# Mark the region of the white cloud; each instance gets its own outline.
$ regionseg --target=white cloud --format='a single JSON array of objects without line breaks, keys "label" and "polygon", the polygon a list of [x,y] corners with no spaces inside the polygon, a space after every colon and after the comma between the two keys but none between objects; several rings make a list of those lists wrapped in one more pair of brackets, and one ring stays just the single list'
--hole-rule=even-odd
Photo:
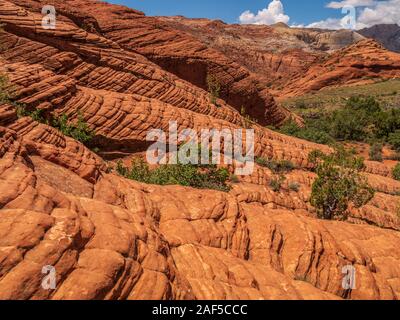
[{"label": "white cloud", "polygon": [[368,6],[375,5],[373,4],[377,1],[373,0],[345,0],[341,1],[333,1],[331,2],[326,6],[327,8],[340,9],[347,6],[352,6],[357,7]]},{"label": "white cloud", "polygon": [[[332,1],[327,4],[327,8],[336,9],[345,9],[349,7],[356,7],[355,15],[356,23],[352,25],[355,29],[359,29],[372,26],[376,24],[398,24],[400,21],[400,0],[342,0],[338,1]],[[284,13],[284,6],[280,0],[273,0],[269,4],[267,8],[259,11],[256,15],[248,10],[242,13],[239,19],[242,24],[266,24],[268,25],[280,22],[288,24],[290,17]],[[305,26],[309,28],[338,29],[349,28],[349,16],[350,12],[345,10],[342,18],[330,18],[323,20],[314,22]],[[293,27],[303,27],[303,25],[293,25]]]},{"label": "white cloud", "polygon": [[377,24],[395,24],[400,22],[400,0],[390,0],[386,1],[374,1],[376,2],[374,6],[365,8],[361,11],[358,17],[357,21],[360,27],[371,26]]},{"label": "white cloud", "polygon": [[269,3],[268,7],[259,11],[256,15],[248,10],[244,12],[240,15],[239,20],[242,24],[266,24],[268,25],[280,22],[289,23],[290,17],[284,13],[284,8],[282,2],[279,0],[274,0]]},{"label": "white cloud", "polygon": [[[356,15],[356,21],[355,28],[359,29],[372,26],[378,24],[395,24],[400,22],[400,0],[343,0],[341,1],[336,1],[330,2],[327,6],[328,8],[339,9],[351,6],[357,8]],[[344,18],[340,19],[330,18],[309,24],[307,27],[311,28],[342,29],[348,22],[348,21],[344,13]]]}]

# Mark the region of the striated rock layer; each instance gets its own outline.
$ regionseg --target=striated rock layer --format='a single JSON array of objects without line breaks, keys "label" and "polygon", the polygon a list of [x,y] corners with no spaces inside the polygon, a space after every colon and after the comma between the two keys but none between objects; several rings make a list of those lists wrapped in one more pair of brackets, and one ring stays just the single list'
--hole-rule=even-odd
[{"label": "striated rock layer", "polygon": [[[5,30],[1,34],[0,73],[6,75],[17,100],[29,110],[42,109],[44,113],[66,114],[73,120],[80,114],[95,132],[100,155],[112,154],[114,158],[130,157],[147,148],[146,135],[150,128],[167,129],[170,121],[176,121],[179,129],[225,128],[232,129],[251,126],[255,131],[255,154],[261,157],[291,160],[298,168],[289,174],[280,192],[273,192],[268,183],[276,177],[270,170],[256,166],[253,175],[240,178],[229,193],[174,186],[165,187],[141,184],[118,176],[109,169],[113,165],[78,142],[47,125],[17,115],[15,105],[0,104],[0,299],[337,299],[400,299],[400,218],[398,214],[400,183],[391,179],[389,169],[383,164],[368,161],[365,175],[377,192],[369,204],[359,209],[352,208],[349,222],[320,221],[308,201],[314,176],[309,170],[308,153],[316,149],[330,153],[330,148],[275,133],[243,118],[232,99],[234,95],[267,99],[268,93],[250,89],[255,77],[218,52],[203,47],[189,36],[155,25],[155,21],[134,10],[90,1],[56,1],[60,17],[55,31],[41,29],[40,1],[0,1],[0,18]],[[184,54],[194,57],[193,64],[221,62],[215,73],[238,84],[237,90],[218,101],[218,106],[211,104],[209,94],[185,74]],[[53,266],[56,271],[56,289],[47,291],[42,286],[43,266]],[[356,289],[343,289],[343,267],[350,265],[356,269]],[[274,123],[287,114],[271,103],[265,120]],[[171,70],[164,65],[168,59],[182,66],[182,71]],[[289,183],[298,183],[299,191],[290,190]],[[180,47],[175,41],[192,44]],[[234,78],[239,74],[246,75],[243,79]]]},{"label": "striated rock layer", "polygon": [[[7,2],[1,0],[4,8],[0,16],[0,20],[5,24],[4,29],[17,35],[23,35],[31,40],[35,40],[54,48],[75,52],[80,58],[104,60],[115,65],[111,72],[101,74],[109,81],[120,81],[118,90],[124,92],[138,80],[148,80],[149,74],[154,73],[149,66],[149,60],[199,88],[208,90],[207,76],[212,75],[221,87],[220,97],[239,112],[244,108],[246,113],[261,124],[279,124],[290,116],[289,111],[277,105],[267,89],[267,80],[251,73],[246,69],[218,51],[212,49],[188,34],[182,33],[167,26],[161,26],[157,18],[147,17],[135,10],[92,0],[84,0],[52,1],[58,12],[58,22],[56,31],[39,30],[42,16],[33,12],[40,12],[41,6],[49,4],[45,1],[19,0]],[[121,62],[115,60],[128,58],[132,60],[136,74],[131,74],[131,79],[127,79],[127,75],[117,75]],[[147,64],[147,74],[141,76],[140,62]],[[71,42],[71,48],[60,48],[60,40]],[[17,15],[20,7],[26,8],[26,15]],[[167,82],[171,86],[171,81],[168,75],[158,82]],[[75,62],[68,68],[72,68],[80,62]],[[76,59],[70,56],[70,62]],[[153,65],[154,70],[160,69]],[[11,2],[17,5],[11,6]]]},{"label": "striated rock layer", "polygon": [[275,92],[276,96],[284,97],[299,96],[305,93],[316,91],[326,87],[350,85],[357,85],[371,83],[377,80],[382,81],[400,78],[400,54],[386,50],[383,46],[374,40],[369,39],[365,39],[353,45],[337,51],[328,57],[322,62],[317,64],[311,65],[305,74],[299,74],[291,78],[284,88],[280,91]]}]

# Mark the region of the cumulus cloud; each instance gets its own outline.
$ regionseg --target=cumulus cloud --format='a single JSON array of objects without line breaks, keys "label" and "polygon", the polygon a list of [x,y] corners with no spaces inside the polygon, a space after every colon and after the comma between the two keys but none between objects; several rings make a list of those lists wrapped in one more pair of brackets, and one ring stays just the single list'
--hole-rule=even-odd
[{"label": "cumulus cloud", "polygon": [[[306,27],[310,28],[335,29],[353,28],[358,29],[372,26],[376,24],[398,24],[400,21],[400,0],[342,0],[338,1],[332,1],[327,4],[327,8],[343,10],[343,18],[330,18],[314,22],[307,25],[294,25],[291,27]],[[257,14],[253,13],[248,10],[242,13],[239,19],[242,24],[266,24],[268,25],[280,22],[288,24],[290,17],[285,14],[283,3],[279,0],[272,0],[266,9],[260,10]],[[352,7],[356,9],[352,12],[348,9]],[[355,23],[351,23],[353,18],[355,18]]]},{"label": "cumulus cloud", "polygon": [[329,8],[338,9],[349,6],[359,7],[366,6],[370,6],[374,5],[376,1],[374,0],[344,0],[342,1],[334,1],[330,2],[327,6]]},{"label": "cumulus cloud", "polygon": [[[355,17],[356,21],[355,28],[359,29],[372,26],[376,24],[397,24],[400,20],[400,0],[343,0],[341,1],[332,1],[327,6],[328,8],[339,9],[351,7],[351,6],[356,8]],[[314,28],[339,29],[345,28],[348,23],[348,18],[345,17],[341,19],[330,18],[309,24],[307,27]]]},{"label": "cumulus cloud", "polygon": [[278,23],[278,22],[289,23],[290,17],[284,13],[284,8],[282,2],[279,0],[274,0],[269,3],[268,7],[259,11],[256,15],[248,10],[244,12],[240,15],[239,20],[242,24],[264,24],[268,25]]}]

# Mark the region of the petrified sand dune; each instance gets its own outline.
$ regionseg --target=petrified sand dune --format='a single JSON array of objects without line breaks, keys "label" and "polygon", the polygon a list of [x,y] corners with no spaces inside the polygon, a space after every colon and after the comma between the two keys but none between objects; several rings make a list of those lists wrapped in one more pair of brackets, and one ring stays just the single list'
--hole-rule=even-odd
[{"label": "petrified sand dune", "polygon": [[[38,123],[27,117],[17,117],[14,105],[2,104],[0,108],[0,299],[400,299],[400,218],[397,213],[400,182],[393,181],[386,166],[368,161],[365,174],[378,192],[369,204],[359,209],[352,209],[349,222],[320,221],[308,201],[314,176],[308,169],[308,153],[316,149],[330,153],[330,148],[278,134],[253,123],[256,155],[290,160],[299,167],[287,175],[286,183],[297,182],[300,191],[273,192],[267,185],[275,176],[269,169],[257,167],[251,176],[241,178],[229,193],[180,187],[147,185],[123,178],[109,171],[110,164],[80,143],[47,125]],[[279,108],[256,77],[218,52],[209,49],[188,35],[181,35],[170,27],[157,27],[157,19],[146,17],[136,10],[90,1],[56,1],[60,15],[56,31],[40,29],[40,1],[0,1],[0,18],[5,31],[1,33],[0,73],[6,74],[16,93],[16,99],[28,107],[75,117],[80,113],[96,133],[99,144],[104,150],[130,154],[143,150],[148,130],[154,128],[167,129],[170,121],[176,121],[179,128],[241,128],[247,121],[239,114],[236,96],[246,96],[247,101],[263,101],[249,105],[261,112],[266,122],[277,123],[290,114]],[[234,90],[213,105],[207,92],[186,73],[190,64],[206,67]],[[44,275],[41,268],[47,265],[55,266],[58,283],[55,290],[44,290],[41,285]],[[342,267],[353,264],[357,275],[356,290],[345,290],[342,286]]]},{"label": "petrified sand dune", "polygon": [[326,87],[334,86],[353,85],[369,83],[373,79],[380,79],[384,80],[400,78],[400,54],[386,50],[382,45],[375,41],[370,39],[365,39],[353,45],[337,51],[330,56],[323,63],[311,65],[305,74],[300,74],[296,77],[293,77],[286,85],[283,90],[275,93],[281,97],[286,97],[297,96],[306,93],[319,90]]},{"label": "petrified sand dune", "polygon": [[[137,60],[142,61],[148,61],[142,57],[138,59],[137,52],[159,65],[164,69],[201,88],[206,89],[207,85],[206,79],[208,74],[213,75],[222,87],[221,97],[238,111],[245,107],[247,114],[256,119],[262,124],[274,124],[281,123],[290,115],[289,111],[277,105],[266,88],[266,81],[248,71],[219,52],[209,48],[188,34],[182,34],[171,28],[160,27],[157,18],[146,17],[138,11],[121,6],[111,5],[90,0],[88,1],[71,0],[67,1],[55,1],[54,4],[64,18],[70,21],[59,22],[56,32],[50,32],[55,39],[45,38],[50,41],[52,46],[56,46],[58,36],[66,40],[69,34],[72,41],[79,41],[71,49],[79,45],[80,55],[85,54],[96,55],[98,60],[99,49],[94,47],[100,44],[102,60],[119,64],[123,63],[114,60],[118,54],[106,51],[105,45],[120,49],[120,59],[127,60],[130,55],[135,65],[130,71],[139,71],[141,67]],[[1,19],[5,24],[5,30],[12,30],[15,23],[31,29],[39,26],[43,17],[29,13],[25,16],[14,17],[18,11],[18,7],[8,7]],[[30,1],[14,1],[17,5],[29,8],[41,8],[45,1],[34,2]],[[75,31],[71,23],[70,17],[75,15],[75,9],[70,8],[79,8],[78,18],[74,22],[78,24]],[[107,40],[77,28],[79,27],[102,34]],[[133,85],[133,81],[126,83],[126,77],[121,76],[116,78],[121,80],[125,89],[129,84]],[[115,70],[110,74],[106,75],[106,79],[115,79]],[[149,70],[145,79],[155,70]],[[83,38],[87,44],[81,44]]]}]

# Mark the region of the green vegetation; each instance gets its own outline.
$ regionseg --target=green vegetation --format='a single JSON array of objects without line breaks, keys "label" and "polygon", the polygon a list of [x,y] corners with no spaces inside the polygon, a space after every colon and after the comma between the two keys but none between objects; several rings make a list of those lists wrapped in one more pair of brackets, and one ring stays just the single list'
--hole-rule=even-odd
[{"label": "green vegetation", "polygon": [[49,125],[59,130],[63,134],[72,138],[88,146],[89,146],[95,135],[95,131],[91,130],[87,123],[85,122],[81,113],[78,113],[78,119],[74,122],[70,121],[67,115],[63,114],[59,116],[55,115],[46,116],[44,110],[38,109],[28,110],[26,106],[19,104],[15,104],[18,117],[31,117],[35,121]]},{"label": "green vegetation", "polygon": [[269,185],[274,192],[279,192],[281,190],[282,186],[286,179],[286,177],[282,175],[277,176],[279,177],[274,178],[270,181]]},{"label": "green vegetation", "polygon": [[290,182],[288,186],[290,191],[298,192],[300,189],[300,184],[296,182]]},{"label": "green vegetation", "polygon": [[258,120],[251,117],[247,114],[246,109],[243,105],[241,108],[241,109],[240,113],[243,118],[243,124],[244,128],[249,129],[251,129],[253,125],[257,124],[258,122]]},{"label": "green vegetation", "polygon": [[334,139],[327,133],[328,129],[328,123],[322,119],[318,119],[308,120],[306,119],[305,127],[301,128],[292,120],[290,120],[283,125],[279,130],[282,134],[293,136],[305,140],[317,143],[324,144],[330,144],[334,143]]},{"label": "green vegetation", "polygon": [[301,128],[293,121],[289,121],[278,130],[284,134],[293,136],[310,141],[324,144],[333,145],[337,142],[350,141],[355,141],[373,144],[371,148],[371,159],[378,161],[382,161],[382,151],[383,145],[387,143],[396,150],[400,152],[400,109],[388,108],[386,105],[385,109],[376,98],[369,96],[364,97],[360,96],[354,96],[347,99],[344,105],[338,109],[332,110],[321,109],[320,111],[312,114],[307,114],[305,118],[305,127]]},{"label": "green vegetation", "polygon": [[16,110],[16,111],[18,118],[26,117],[30,117],[33,119],[32,120],[42,123],[48,124],[48,122],[44,117],[44,113],[42,109],[40,109],[28,110],[25,105],[19,104],[15,104]]},{"label": "green vegetation", "polygon": [[259,157],[255,159],[255,162],[259,165],[263,167],[269,168],[272,172],[277,173],[286,173],[291,171],[295,169],[297,167],[290,161],[285,160],[277,161],[271,159],[267,159],[260,157]]},{"label": "green vegetation", "polygon": [[345,106],[348,99],[355,96],[373,96],[380,104],[390,108],[398,106],[399,102],[400,84],[400,80],[396,80],[382,81],[371,84],[364,85],[333,88],[326,88],[319,91],[303,95],[304,96],[286,99],[283,103],[284,106],[296,111],[305,118],[323,110],[331,111],[343,108]]},{"label": "green vegetation", "polygon": [[332,155],[326,155],[317,150],[309,154],[309,160],[314,166],[317,177],[312,187],[312,192],[310,202],[317,210],[318,217],[322,219],[335,220],[347,220],[348,216],[348,208],[351,203],[356,207],[360,207],[368,203],[374,197],[374,191],[368,184],[365,177],[361,176],[360,172],[364,167],[364,160],[353,155],[353,153],[348,151],[343,148],[338,148]]},{"label": "green vegetation", "polygon": [[10,95],[8,89],[8,80],[6,76],[0,74],[0,103],[5,103],[10,101]]},{"label": "green vegetation", "polygon": [[63,114],[60,116],[53,117],[52,122],[52,126],[56,128],[60,131],[65,135],[71,137],[76,140],[86,145],[87,145],[91,142],[95,135],[94,131],[90,129],[88,125],[84,120],[82,114],[78,113],[78,120],[74,123],[69,120],[67,115]]},{"label": "green vegetation", "polygon": [[388,142],[389,140],[389,142],[393,147],[396,151],[400,152],[400,130],[397,130],[392,133],[389,134]]},{"label": "green vegetation", "polygon": [[217,101],[220,96],[221,87],[218,81],[213,75],[209,74],[208,74],[206,79],[207,83],[208,91],[210,95],[210,97],[211,103],[217,106]]},{"label": "green vegetation", "polygon": [[400,163],[398,163],[394,168],[392,172],[394,179],[400,181]]},{"label": "green vegetation", "polygon": [[219,168],[215,165],[197,165],[189,164],[161,165],[155,169],[151,170],[148,165],[143,159],[136,158],[132,160],[131,168],[126,168],[120,160],[117,164],[116,171],[122,176],[129,179],[149,184],[166,185],[179,185],[197,188],[200,189],[211,189],[226,192],[230,191],[230,187],[226,184],[230,178],[235,181],[238,179],[233,176],[230,176],[229,171],[225,168]]},{"label": "green vegetation", "polygon": [[383,144],[381,143],[374,143],[373,145],[372,143],[369,153],[369,157],[371,161],[375,161],[382,162],[383,160],[383,153],[382,148],[383,150]]}]

